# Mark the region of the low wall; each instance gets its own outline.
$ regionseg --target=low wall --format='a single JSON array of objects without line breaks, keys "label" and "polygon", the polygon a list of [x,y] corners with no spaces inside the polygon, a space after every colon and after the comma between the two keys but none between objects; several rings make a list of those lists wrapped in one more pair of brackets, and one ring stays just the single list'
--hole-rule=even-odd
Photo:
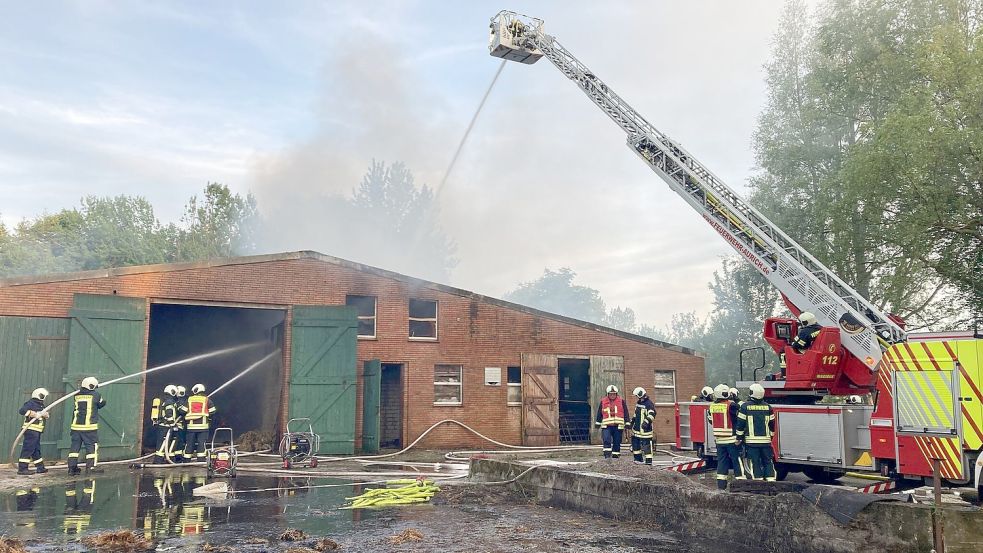
[{"label": "low wall", "polygon": [[[554,507],[590,512],[616,519],[635,522],[686,539],[724,542],[729,553],[755,552],[850,553],[861,550],[867,553],[918,553],[931,551],[931,507],[895,502],[878,502],[867,506],[854,521],[846,525],[839,523],[797,493],[770,495],[719,492],[676,473],[661,471],[643,479],[577,471],[564,468],[540,467],[523,476],[517,484],[527,493],[536,495],[537,502]],[[983,550],[983,513],[978,509],[946,509],[944,517],[947,553],[977,552]],[[471,478],[487,481],[507,480],[528,469],[529,465],[477,458],[471,462]]]}]

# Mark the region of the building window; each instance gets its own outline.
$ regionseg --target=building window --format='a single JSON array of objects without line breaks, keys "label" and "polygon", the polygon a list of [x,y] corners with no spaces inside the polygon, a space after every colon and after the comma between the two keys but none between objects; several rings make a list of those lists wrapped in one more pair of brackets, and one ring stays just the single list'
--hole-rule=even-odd
[{"label": "building window", "polygon": [[358,315],[358,338],[376,338],[377,299],[372,296],[366,296],[348,295],[346,298],[346,305],[356,307]]},{"label": "building window", "polygon": [[433,300],[413,299],[409,299],[409,338],[417,340],[437,340],[437,301]]},{"label": "building window", "polygon": [[485,385],[492,386],[501,386],[501,367],[485,367]]},{"label": "building window", "polygon": [[521,405],[522,403],[521,367],[507,367],[507,405]]},{"label": "building window", "polygon": [[654,381],[653,392],[650,396],[654,404],[674,404],[676,400],[675,371],[669,370],[654,370]]},{"label": "building window", "polygon": [[463,372],[463,365],[435,365],[434,372],[434,405],[461,405],[463,388],[462,384]]}]

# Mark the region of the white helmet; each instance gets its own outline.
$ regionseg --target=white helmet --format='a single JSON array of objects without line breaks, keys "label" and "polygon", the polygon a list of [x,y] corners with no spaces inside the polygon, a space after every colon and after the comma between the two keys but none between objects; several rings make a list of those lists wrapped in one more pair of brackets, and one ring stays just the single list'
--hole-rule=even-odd
[{"label": "white helmet", "polygon": [[752,383],[749,388],[750,392],[750,397],[756,399],[763,399],[765,394],[765,389],[761,384],[757,383]]},{"label": "white helmet", "polygon": [[813,325],[817,324],[817,318],[813,313],[805,311],[805,312],[800,313],[798,319],[802,324],[807,326],[809,325]]},{"label": "white helmet", "polygon": [[714,391],[713,387],[708,386],[704,386],[701,391],[701,396],[708,399],[712,399]]},{"label": "white helmet", "polygon": [[44,388],[38,388],[32,391],[32,399],[37,399],[43,402],[47,397],[49,395],[50,395],[48,390]]},{"label": "white helmet", "polygon": [[99,385],[98,380],[94,377],[85,377],[81,382],[81,388],[89,390],[95,390]]},{"label": "white helmet", "polygon": [[206,388],[203,384],[199,383],[193,386],[191,390],[193,394],[200,394],[204,392]]},{"label": "white helmet", "polygon": [[178,390],[177,386],[173,385],[167,385],[164,389],[165,394],[173,397],[177,395],[178,394]]},{"label": "white helmet", "polygon": [[644,388],[640,387],[636,387],[633,392],[633,393],[636,397],[641,398],[645,396],[646,392]]},{"label": "white helmet", "polygon": [[735,388],[731,387],[728,391],[728,394],[730,398],[735,400],[738,399],[739,395],[739,391]]},{"label": "white helmet", "polygon": [[617,386],[613,385],[609,385],[606,389],[606,393],[618,393],[618,389]]},{"label": "white helmet", "polygon": [[177,385],[176,388],[177,396],[180,397],[185,397],[187,391],[185,387],[181,385]]},{"label": "white helmet", "polygon": [[718,384],[714,389],[714,399],[724,399],[728,396],[729,392],[729,387],[725,384]]},{"label": "white helmet", "polygon": [[858,404],[862,403],[862,398],[858,395],[850,395],[849,398],[848,403],[853,404]]}]

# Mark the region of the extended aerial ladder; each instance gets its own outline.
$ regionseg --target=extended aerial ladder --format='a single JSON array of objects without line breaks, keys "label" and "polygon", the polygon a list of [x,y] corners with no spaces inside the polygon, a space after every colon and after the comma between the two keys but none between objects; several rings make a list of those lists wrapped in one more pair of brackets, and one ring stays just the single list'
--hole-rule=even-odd
[{"label": "extended aerial ladder", "polygon": [[[803,372],[790,371],[788,380],[766,384],[770,396],[812,392],[841,394],[865,393],[873,390],[884,349],[907,339],[903,328],[837,276],[736,193],[678,143],[657,129],[542,28],[544,21],[503,10],[491,20],[489,49],[492,56],[531,65],[544,56],[570,79],[627,134],[627,145],[657,174],[692,207],[745,259],[779,290],[793,313],[811,311],[826,330],[821,359],[817,357],[813,369]],[[794,334],[794,321],[789,321],[770,336],[766,326],[765,336],[775,349]]]}]

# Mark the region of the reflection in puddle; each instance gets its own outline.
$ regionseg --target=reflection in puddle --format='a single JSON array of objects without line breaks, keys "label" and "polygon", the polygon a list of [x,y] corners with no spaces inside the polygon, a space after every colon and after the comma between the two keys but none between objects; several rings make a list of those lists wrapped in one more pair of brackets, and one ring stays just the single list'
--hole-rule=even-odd
[{"label": "reflection in puddle", "polygon": [[[145,538],[192,537],[206,533],[213,536],[227,530],[234,538],[249,534],[265,535],[288,526],[316,534],[345,531],[355,522],[372,514],[337,509],[345,503],[345,498],[363,492],[361,484],[328,488],[302,489],[297,487],[315,484],[345,484],[343,480],[244,476],[229,481],[231,486],[241,489],[279,487],[284,489],[224,499],[194,497],[192,490],[206,483],[204,475],[181,471],[162,473],[119,472],[92,479],[79,479],[60,486],[36,487],[0,494],[0,533],[26,539],[63,537],[69,541],[86,532],[120,528],[129,528],[143,532]],[[32,480],[26,484],[36,486],[44,480]]]}]

